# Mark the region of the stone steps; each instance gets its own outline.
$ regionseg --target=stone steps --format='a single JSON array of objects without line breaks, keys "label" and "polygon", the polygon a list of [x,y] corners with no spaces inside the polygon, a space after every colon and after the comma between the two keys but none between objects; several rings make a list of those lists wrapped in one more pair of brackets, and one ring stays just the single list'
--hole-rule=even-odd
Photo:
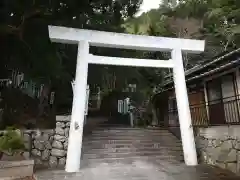
[{"label": "stone steps", "polygon": [[132,132],[130,133],[134,132],[136,133],[143,132],[147,132],[163,134],[164,133],[169,134],[170,132],[168,130],[164,129],[152,129],[136,128],[114,128],[116,129],[112,128],[97,128],[93,130],[90,132],[95,133],[103,133],[105,132],[109,133],[113,132],[111,133],[127,132]]},{"label": "stone steps", "polygon": [[117,130],[111,129],[106,129],[102,128],[104,129],[98,129],[92,130],[90,135],[99,135],[99,134],[101,135],[108,134],[106,135],[110,134],[112,135],[119,134],[123,135],[130,134],[145,135],[143,134],[156,135],[171,135],[171,133],[170,132],[166,130],[156,129],[128,129],[130,128],[122,129],[115,129]]},{"label": "stone steps", "polygon": [[92,166],[98,166],[101,164],[111,164],[111,166],[113,166],[117,164],[135,164],[133,163],[139,160],[144,161],[158,161],[160,162],[169,161],[170,159],[171,163],[180,163],[185,160],[184,159],[181,155],[180,157],[174,156],[133,156],[131,157],[127,157],[129,158],[124,157],[120,157],[114,158],[115,157],[107,158],[96,158],[92,159],[88,158],[82,158],[81,165],[81,167]]},{"label": "stone steps", "polygon": [[141,128],[117,127],[106,127],[108,126],[95,129],[89,134],[83,138],[82,160],[84,160],[80,162],[83,164],[91,164],[115,162],[118,160],[121,161],[128,161],[145,158],[146,159],[154,159],[165,160],[174,159],[177,161],[183,161],[183,154],[182,150],[181,141],[179,140],[168,131],[166,129],[158,128],[145,129]]},{"label": "stone steps", "polygon": [[148,151],[153,152],[165,151],[174,152],[182,152],[182,148],[175,148],[159,147],[143,147],[139,148],[135,147],[121,148],[114,148],[108,147],[110,148],[93,149],[87,148],[89,149],[83,148],[83,152],[86,153],[100,153],[104,152],[111,153],[115,153],[120,152],[118,153],[125,152],[130,152],[128,153],[137,152],[135,153],[140,152]]},{"label": "stone steps", "polygon": [[139,139],[136,137],[132,139],[113,139],[115,138],[103,139],[103,141],[100,137],[99,140],[94,140],[88,141],[91,139],[84,139],[83,142],[84,145],[90,145],[92,146],[100,144],[117,144],[122,145],[120,144],[125,144],[140,143],[148,145],[149,144],[155,143],[168,144],[170,146],[177,146],[181,145],[181,143],[180,141],[176,141],[174,144],[170,141],[162,141],[161,137],[160,139],[159,137],[158,141],[157,141],[150,139]]},{"label": "stone steps", "polygon": [[164,130],[168,131],[168,130],[167,128],[159,127],[138,127],[124,126],[120,125],[122,126],[116,125],[116,126],[111,124],[107,124],[105,125],[99,124],[99,126],[95,128],[100,129],[124,129],[137,130],[141,129],[142,130],[150,130],[157,129]]},{"label": "stone steps", "polygon": [[100,136],[95,136],[84,138],[85,141],[103,140],[152,140],[157,141],[157,140],[174,141],[179,141],[174,137],[168,137],[166,136],[167,137],[155,136],[143,136],[127,135],[129,136],[123,135],[125,136],[120,135],[116,136],[118,135],[112,136],[114,135],[104,136],[98,135]]},{"label": "stone steps", "polygon": [[84,145],[83,148],[83,150],[100,150],[108,148],[121,149],[158,149],[163,150],[161,149],[178,150],[182,150],[182,146],[178,145],[179,146],[174,146],[172,145],[167,147],[162,144],[158,143],[154,144],[136,144],[132,143],[134,144],[101,144],[93,146],[87,145],[89,146]]},{"label": "stone steps", "polygon": [[166,155],[166,152],[168,153],[167,155],[182,155],[181,151],[160,150],[156,150],[154,151],[153,149],[149,150],[135,151],[128,152],[126,151],[122,151],[118,149],[114,150],[110,150],[91,152],[83,152],[85,157],[118,157],[123,157],[140,156],[151,156],[162,155]]},{"label": "stone steps", "polygon": [[[98,143],[100,144],[95,144],[91,146],[92,145],[87,145],[83,144],[83,150],[99,149],[114,148],[120,148],[118,149],[125,148],[152,148],[157,149],[155,148],[162,149],[173,149],[177,148],[182,149],[182,148],[179,143],[179,145],[172,146],[174,145],[169,145],[157,143],[153,144],[129,144],[131,143],[127,144],[104,144]],[[167,146],[169,147],[166,147]]]},{"label": "stone steps", "polygon": [[147,149],[157,149],[162,150],[166,149],[173,150],[182,150],[182,148],[181,144],[177,145],[171,145],[160,143],[154,142],[156,143],[150,143],[146,144],[140,143],[135,143],[129,144],[131,143],[125,144],[120,143],[112,144],[106,144],[98,142],[98,144],[95,144],[91,146],[90,144],[86,145],[87,144],[83,144],[83,151],[92,150],[96,150],[113,149]]},{"label": "stone steps", "polygon": [[143,143],[139,142],[135,143],[136,142],[130,143],[110,143],[106,144],[99,142],[97,143],[99,144],[95,144],[91,146],[91,144],[85,145],[87,144],[83,144],[83,150],[98,150],[111,148],[118,149],[158,149],[162,150],[167,149],[174,150],[178,149],[178,150],[182,149],[182,148],[181,144],[175,145],[171,145],[164,143],[159,142],[147,143]]},{"label": "stone steps", "polygon": [[113,136],[118,135],[127,136],[131,135],[142,136],[158,136],[162,137],[161,136],[163,137],[168,136],[173,134],[170,133],[162,133],[146,132],[141,132],[143,133],[137,132],[119,132],[113,133],[115,132],[108,133],[110,132],[106,132],[100,133],[102,132],[95,133],[93,132],[89,135],[85,137],[98,136]]},{"label": "stone steps", "polygon": [[[177,161],[182,161],[184,157],[180,156],[177,157],[172,155],[166,156],[162,156],[154,155],[152,156],[132,156],[127,158],[125,157],[118,157],[104,158],[95,158],[93,159],[84,157],[84,156],[80,159],[84,160],[80,162],[82,163],[86,163],[90,162],[95,163],[93,162],[110,163],[116,163],[120,162],[122,163],[129,162],[129,163],[134,161],[137,160],[146,160],[144,161],[153,160],[157,160],[161,161],[166,160],[170,160],[169,158],[173,158]],[[171,162],[172,162],[173,159],[171,159]]]},{"label": "stone steps", "polygon": [[150,132],[142,132],[144,133],[138,132],[104,132],[100,133],[102,132],[95,133],[97,132],[93,132],[92,131],[91,136],[95,136],[102,135],[100,136],[113,135],[121,135],[125,136],[132,135],[136,135],[141,136],[146,135],[144,136],[148,135],[151,136],[149,135],[154,136],[166,136],[171,135],[170,133],[166,133]]}]

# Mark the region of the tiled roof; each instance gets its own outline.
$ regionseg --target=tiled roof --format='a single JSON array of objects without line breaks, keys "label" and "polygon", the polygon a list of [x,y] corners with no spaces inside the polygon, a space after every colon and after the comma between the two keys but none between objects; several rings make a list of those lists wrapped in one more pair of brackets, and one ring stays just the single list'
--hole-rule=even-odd
[{"label": "tiled roof", "polygon": [[[237,49],[230,52],[221,53],[221,56],[217,56],[217,58],[213,58],[213,60],[211,61],[206,62],[205,64],[199,65],[196,66],[190,69],[185,72],[186,79],[187,81],[200,78],[205,76],[219,71],[225,68],[229,67],[234,64],[239,65],[240,65],[240,57],[235,59],[231,59],[230,63],[229,61],[226,61],[225,63],[226,58],[237,53],[239,53],[240,55],[240,48]],[[220,62],[224,61],[224,63],[220,65],[220,66],[210,70],[208,70],[208,67],[215,65],[213,64],[222,63]],[[163,88],[164,87],[174,82],[173,81],[172,79],[171,79],[167,81],[163,84]],[[204,72],[202,72],[199,71],[203,71]],[[195,73],[197,75],[194,75]],[[205,71],[203,70],[206,69]],[[192,76],[193,74],[193,77],[190,76]]]}]

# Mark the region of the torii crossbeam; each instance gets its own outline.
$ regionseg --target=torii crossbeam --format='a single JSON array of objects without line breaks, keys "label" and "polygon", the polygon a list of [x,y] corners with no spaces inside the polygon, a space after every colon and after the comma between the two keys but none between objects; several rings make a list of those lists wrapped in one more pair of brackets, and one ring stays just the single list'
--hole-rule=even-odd
[{"label": "torii crossbeam", "polygon": [[[86,96],[88,69],[88,64],[100,64],[124,66],[133,66],[167,68],[173,68],[173,74],[178,111],[184,156],[185,163],[188,165],[197,165],[197,157],[192,124],[189,106],[182,56],[182,52],[199,53],[204,51],[205,42],[200,40],[195,40],[175,38],[158,37],[126,34],[88,30],[70,28],[54,26],[49,26],[49,36],[51,41],[59,43],[78,44],[78,50],[74,94],[71,120],[67,154],[66,169],[67,172],[76,172],[80,170],[80,165],[82,142],[82,138],[84,119],[84,115]],[[166,51],[171,52],[171,60],[151,60],[145,59],[123,58],[99,56],[95,56],[89,53],[89,46],[108,47],[139,50],[158,51]]]}]

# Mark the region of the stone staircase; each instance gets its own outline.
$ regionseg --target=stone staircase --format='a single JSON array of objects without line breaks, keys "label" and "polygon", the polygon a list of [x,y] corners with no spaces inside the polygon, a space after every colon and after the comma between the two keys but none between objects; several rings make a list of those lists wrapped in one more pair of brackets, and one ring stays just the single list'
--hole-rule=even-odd
[{"label": "stone staircase", "polygon": [[179,140],[166,129],[160,128],[134,128],[110,125],[105,125],[92,130],[90,134],[84,136],[83,140],[82,157],[81,166],[93,166],[98,165],[104,163],[114,163],[118,162],[118,161],[122,163],[127,162],[131,162],[138,159],[144,159],[164,160],[178,161],[179,162],[183,161],[183,157],[181,141]]}]

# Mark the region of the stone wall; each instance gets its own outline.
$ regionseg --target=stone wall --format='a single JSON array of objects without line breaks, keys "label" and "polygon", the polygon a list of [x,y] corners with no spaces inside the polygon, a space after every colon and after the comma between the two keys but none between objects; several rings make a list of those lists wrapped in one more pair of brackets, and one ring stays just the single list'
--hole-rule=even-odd
[{"label": "stone wall", "polygon": [[240,126],[214,126],[216,127],[200,128],[198,129],[196,133],[196,144],[198,152],[200,156],[200,160],[201,162],[219,166],[219,167],[228,169],[236,173],[240,173]]},{"label": "stone wall", "polygon": [[56,127],[55,129],[45,130],[27,130],[23,132],[23,133],[25,144],[27,148],[30,153],[30,157],[35,160],[35,165],[38,167],[49,167],[53,168],[57,167],[61,167],[65,166],[66,161],[66,157],[68,142],[69,131],[70,125],[70,116],[57,116],[56,119]]}]

